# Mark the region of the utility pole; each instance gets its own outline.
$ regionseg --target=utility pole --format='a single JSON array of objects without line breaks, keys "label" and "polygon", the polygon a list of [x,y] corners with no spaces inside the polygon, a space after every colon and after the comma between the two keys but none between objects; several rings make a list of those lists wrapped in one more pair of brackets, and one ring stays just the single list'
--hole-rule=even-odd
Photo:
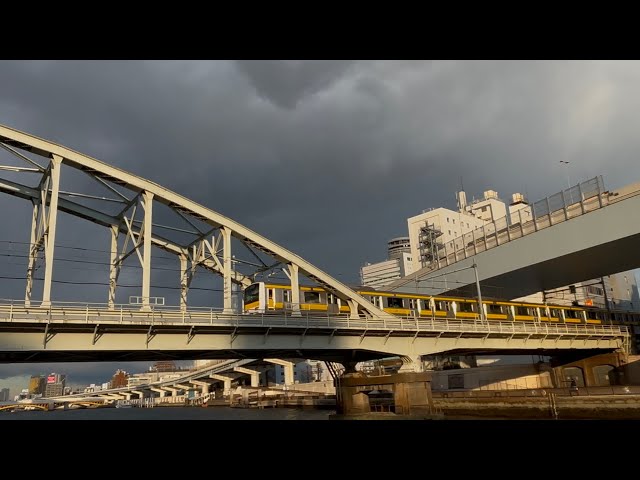
[{"label": "utility pole", "polygon": [[604,277],[601,277],[601,281],[603,289],[604,295],[605,306],[607,310],[607,312],[611,313],[611,310],[608,298]]}]

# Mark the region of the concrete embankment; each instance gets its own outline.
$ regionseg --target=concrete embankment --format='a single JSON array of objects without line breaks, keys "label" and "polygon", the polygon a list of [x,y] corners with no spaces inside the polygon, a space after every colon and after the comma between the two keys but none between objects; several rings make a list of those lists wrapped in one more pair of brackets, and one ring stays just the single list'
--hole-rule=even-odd
[{"label": "concrete embankment", "polygon": [[562,396],[551,393],[543,396],[529,397],[508,397],[478,398],[442,397],[434,394],[434,406],[448,417],[462,416],[467,417],[514,418],[548,418],[571,419],[640,419],[640,395],[627,395]]}]

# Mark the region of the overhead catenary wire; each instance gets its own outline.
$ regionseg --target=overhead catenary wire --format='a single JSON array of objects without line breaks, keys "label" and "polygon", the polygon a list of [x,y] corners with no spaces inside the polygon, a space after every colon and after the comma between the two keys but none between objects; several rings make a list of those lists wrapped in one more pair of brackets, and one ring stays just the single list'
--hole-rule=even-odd
[{"label": "overhead catenary wire", "polygon": [[[56,244],[55,247],[58,248],[90,252],[98,252],[106,255],[110,255],[111,251],[102,249],[94,249],[83,247],[71,246]],[[177,254],[172,257],[153,255],[153,261],[164,260],[174,262],[179,258]],[[0,240],[0,244],[8,244],[23,245],[27,246],[31,245],[31,242],[27,242],[10,240]],[[246,265],[257,266],[261,266],[252,262],[242,259],[237,258],[234,256],[232,262]],[[151,267],[155,269],[159,267]],[[106,264],[110,266],[110,263]]]}]

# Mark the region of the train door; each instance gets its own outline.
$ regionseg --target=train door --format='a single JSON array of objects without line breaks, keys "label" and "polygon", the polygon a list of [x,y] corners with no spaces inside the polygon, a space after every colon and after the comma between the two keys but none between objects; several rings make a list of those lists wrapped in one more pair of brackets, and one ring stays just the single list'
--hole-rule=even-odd
[{"label": "train door", "polygon": [[533,309],[534,317],[534,321],[538,323],[540,323],[541,314],[540,309],[540,307],[534,307]]},{"label": "train door", "polygon": [[451,313],[452,311],[452,315],[455,319],[457,317],[457,313],[458,309],[457,302],[454,301],[450,303]]},{"label": "train door", "polygon": [[267,288],[267,308],[271,310],[275,309],[275,288]]},{"label": "train door", "polygon": [[452,302],[445,300],[436,300],[434,303],[434,316],[451,318],[454,313]]},{"label": "train door", "polygon": [[346,300],[340,299],[342,298],[337,297],[338,309],[339,312],[348,312],[349,310],[348,304]]},{"label": "train door", "polygon": [[435,311],[436,307],[434,298],[432,297],[431,297],[428,302],[429,302],[429,307],[431,311],[431,314],[432,318],[435,318]]},{"label": "train door", "polygon": [[482,305],[481,306],[483,315],[478,319],[480,319],[484,318],[485,320],[488,319],[488,306],[486,303],[482,303]]},{"label": "train door", "polygon": [[565,315],[565,311],[562,309],[558,309],[558,318],[561,322],[565,323],[566,319]]},{"label": "train door", "polygon": [[332,293],[327,292],[326,296],[327,304],[327,312],[330,313],[334,314],[339,313],[339,305],[337,299],[337,297]]},{"label": "train door", "polygon": [[410,298],[406,300],[408,300],[409,315],[415,318],[417,316],[420,314],[418,305],[419,301],[418,299]]}]

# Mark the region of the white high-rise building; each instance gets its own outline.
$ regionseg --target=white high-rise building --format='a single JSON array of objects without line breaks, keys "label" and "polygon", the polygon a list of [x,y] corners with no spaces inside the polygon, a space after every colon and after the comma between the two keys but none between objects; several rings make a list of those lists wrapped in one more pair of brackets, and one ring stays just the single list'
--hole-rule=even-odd
[{"label": "white high-rise building", "polygon": [[361,268],[361,282],[363,286],[369,286],[373,288],[381,288],[395,280],[403,277],[415,271],[412,255],[410,251],[410,246],[409,237],[398,237],[388,241],[388,259],[374,264],[368,263]]}]

